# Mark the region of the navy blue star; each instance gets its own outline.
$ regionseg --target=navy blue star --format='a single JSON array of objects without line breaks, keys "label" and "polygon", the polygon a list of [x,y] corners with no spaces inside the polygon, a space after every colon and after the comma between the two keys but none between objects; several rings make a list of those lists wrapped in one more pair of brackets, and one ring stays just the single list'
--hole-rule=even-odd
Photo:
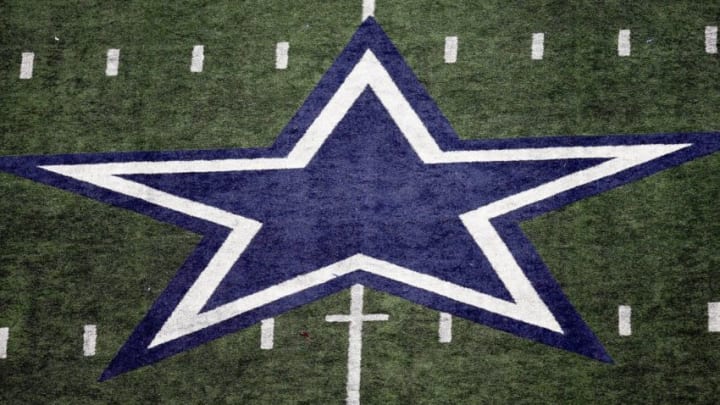
[{"label": "navy blue star", "polygon": [[[519,222],[720,149],[720,134],[669,134],[642,136],[571,137],[461,142],[378,24],[371,17],[363,23],[351,41],[270,149],[71,155],[0,158],[0,169],[170,222],[205,236],[100,378],[106,379],[189,349],[359,283],[526,338],[604,361],[611,358],[571,305],[519,227]],[[323,112],[351,81],[368,79],[369,86],[364,84],[338,122],[314,149],[302,143],[316,121],[329,120]],[[359,269],[347,264],[348,258],[358,258]],[[295,159],[294,154],[308,156],[307,162]],[[230,264],[224,271],[218,261]]]},{"label": "navy blue star", "polygon": [[501,198],[596,164],[601,159],[567,160],[550,162],[498,163],[462,163],[447,165],[427,165],[421,161],[372,92],[367,89],[305,169],[189,174],[133,175],[125,177],[144,184],[260,221],[263,227],[204,308],[208,310],[287,278],[309,272],[360,253],[445,279],[508,300],[512,299],[461,222],[458,215]]}]

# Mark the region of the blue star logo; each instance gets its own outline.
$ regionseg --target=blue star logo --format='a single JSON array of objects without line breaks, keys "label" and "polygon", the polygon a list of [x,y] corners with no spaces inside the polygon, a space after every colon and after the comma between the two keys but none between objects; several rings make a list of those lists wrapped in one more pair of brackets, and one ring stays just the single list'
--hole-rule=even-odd
[{"label": "blue star logo", "polygon": [[102,375],[101,380],[147,365],[357,284],[361,284],[516,335],[605,362],[612,361],[602,345],[574,309],[519,227],[520,222],[720,149],[720,134],[668,134],[633,136],[575,137],[461,141],[374,18],[367,19],[271,148],[239,150],[85,154],[1,158],[0,169],[117,206],[124,207],[203,235],[202,240]]}]

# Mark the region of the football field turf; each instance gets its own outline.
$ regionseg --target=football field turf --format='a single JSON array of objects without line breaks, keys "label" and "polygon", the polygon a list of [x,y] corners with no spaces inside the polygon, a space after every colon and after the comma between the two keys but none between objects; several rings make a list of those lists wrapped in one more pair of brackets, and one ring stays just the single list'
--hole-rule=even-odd
[{"label": "football field turf", "polygon": [[[720,301],[720,153],[670,169],[521,224],[571,303],[615,360],[610,365],[454,317],[451,343],[438,343],[438,312],[366,287],[364,312],[389,314],[389,321],[364,323],[360,396],[364,404],[588,403],[716,403],[720,392],[720,333],[708,332],[708,302]],[[8,1],[0,5],[0,156],[15,155],[264,147],[271,145],[360,25],[361,1],[104,1]],[[348,324],[325,322],[325,315],[348,313],[351,293],[346,290],[276,317],[272,350],[260,350],[260,325],[233,333],[189,351],[100,383],[97,379],[200,240],[200,236],[148,217],[0,172],[0,328],[8,327],[7,356],[0,360],[0,403],[209,403],[332,404],[346,401]],[[459,135],[466,139],[720,131],[720,58],[706,51],[705,27],[720,25],[720,3],[711,1],[559,2],[541,1],[377,1],[376,18]],[[632,336],[618,335],[618,305],[632,306]],[[83,325],[97,324],[96,355],[83,356]],[[118,76],[105,76],[107,49],[121,49]],[[275,46],[282,41],[290,43],[288,68],[275,69]],[[631,29],[631,56],[618,57],[618,30]],[[457,63],[443,62],[445,37],[458,36]],[[543,60],[531,60],[532,33],[545,33]],[[19,79],[22,52],[34,52],[32,79]],[[190,72],[192,48],[204,45],[203,72]]]}]

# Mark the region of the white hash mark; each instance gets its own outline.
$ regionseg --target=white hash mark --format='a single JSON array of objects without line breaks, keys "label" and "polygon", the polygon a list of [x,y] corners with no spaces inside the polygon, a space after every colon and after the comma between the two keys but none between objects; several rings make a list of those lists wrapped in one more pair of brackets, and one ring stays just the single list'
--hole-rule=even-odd
[{"label": "white hash mark", "polygon": [[628,29],[624,29],[619,31],[618,38],[618,55],[623,57],[630,56],[631,52],[631,48],[630,39],[631,31]]},{"label": "white hash mark", "polygon": [[531,60],[542,60],[544,55],[544,33],[535,33],[532,35],[531,56]]},{"label": "white hash mark", "polygon": [[84,325],[83,346],[83,354],[87,357],[96,355],[96,345],[97,329],[96,325]]},{"label": "white hash mark", "polygon": [[708,332],[720,332],[720,302],[708,302]]},{"label": "white hash mark", "polygon": [[31,79],[33,74],[34,54],[33,52],[23,52],[22,55],[21,61],[20,74],[19,79]]},{"label": "white hash mark", "polygon": [[450,313],[441,312],[439,320],[439,330],[438,328],[439,342],[442,343],[450,343],[452,340],[452,317]]},{"label": "white hash mark", "polygon": [[282,70],[287,69],[288,64],[289,42],[278,42],[276,46],[276,69]]},{"label": "white hash mark", "polygon": [[191,62],[190,71],[194,73],[199,73],[203,71],[204,57],[204,45],[195,45],[193,48]]},{"label": "white hash mark", "polygon": [[106,76],[118,76],[120,53],[120,49],[108,49],[107,53],[106,70]]},{"label": "white hash mark", "polygon": [[456,63],[457,59],[458,43],[458,36],[448,36],[445,39],[444,62],[448,64],[452,64]]},{"label": "white hash mark", "polygon": [[260,347],[264,350],[271,350],[274,346],[274,328],[275,322],[274,318],[269,318],[261,320],[261,342]]},{"label": "white hash mark", "polygon": [[632,310],[630,306],[624,305],[620,305],[618,308],[618,330],[620,336],[631,336],[632,332],[631,319]]},{"label": "white hash mark", "polygon": [[369,17],[374,16],[375,8],[375,0],[363,0],[362,9],[362,14],[361,21],[363,21]]}]

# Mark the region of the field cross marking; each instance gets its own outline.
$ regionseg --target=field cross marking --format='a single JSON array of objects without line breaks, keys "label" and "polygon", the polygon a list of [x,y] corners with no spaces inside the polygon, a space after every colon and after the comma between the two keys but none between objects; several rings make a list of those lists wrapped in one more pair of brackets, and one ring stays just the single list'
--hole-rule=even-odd
[{"label": "field cross marking", "polygon": [[351,287],[351,294],[350,315],[327,315],[325,319],[328,322],[349,322],[348,370],[347,379],[347,398],[346,403],[349,405],[360,405],[360,400],[359,390],[360,386],[361,364],[362,340],[362,326],[363,322],[372,321],[386,321],[390,318],[388,314],[363,314],[363,304],[364,288],[361,284],[356,284]]}]

